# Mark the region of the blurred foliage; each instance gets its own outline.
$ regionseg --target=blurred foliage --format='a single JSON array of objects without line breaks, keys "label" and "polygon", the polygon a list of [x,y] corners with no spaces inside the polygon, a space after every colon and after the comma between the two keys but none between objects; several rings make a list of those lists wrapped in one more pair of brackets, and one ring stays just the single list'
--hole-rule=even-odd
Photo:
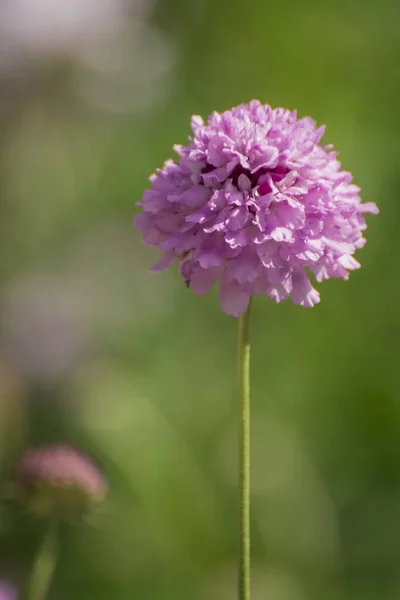
[{"label": "blurred foliage", "polygon": [[154,27],[165,34],[176,51],[176,63],[168,81],[169,92],[157,102],[125,114],[104,111],[81,102],[72,92],[73,68],[64,62],[22,78],[2,78],[1,86],[0,171],[0,463],[3,488],[0,515],[0,574],[22,586],[41,535],[41,522],[32,522],[7,501],[7,488],[19,454],[30,445],[58,439],[76,444],[97,458],[110,480],[111,493],[103,510],[82,527],[67,530],[51,599],[229,600],[236,596],[236,322],[220,311],[216,292],[199,299],[186,290],[175,271],[158,276],[147,274],[156,253],[142,246],[139,233],[131,228],[132,215],[150,174],[172,154],[172,145],[187,139],[190,114],[222,110],[255,97],[274,106],[295,107],[327,125],[327,140],[335,144],[345,168],[353,171],[366,201],[377,201],[381,216],[369,219],[368,243],[358,256],[363,266],[348,282],[334,281],[319,285],[323,302],[311,311],[257,297],[254,305],[252,370],[253,534],[254,600],[396,600],[400,594],[400,386],[397,379],[400,298],[398,224],[400,218],[398,161],[400,69],[399,4],[393,0],[349,0],[272,3],[267,1],[160,0],[152,17]]}]

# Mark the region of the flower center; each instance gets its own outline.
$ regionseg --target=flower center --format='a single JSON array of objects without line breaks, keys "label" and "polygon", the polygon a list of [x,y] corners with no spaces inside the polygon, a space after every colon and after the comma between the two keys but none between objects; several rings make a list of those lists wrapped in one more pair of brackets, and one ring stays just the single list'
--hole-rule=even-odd
[{"label": "flower center", "polygon": [[[233,184],[238,188],[238,180],[241,175],[245,175],[249,180],[251,184],[251,188],[254,188],[258,186],[261,178],[268,174],[271,174],[273,181],[278,182],[285,177],[289,170],[285,165],[278,165],[272,169],[263,166],[253,173],[250,169],[244,167],[238,163],[228,176],[227,179],[231,179]],[[217,168],[209,163],[208,162],[201,172],[203,174],[210,173]],[[266,193],[271,190],[265,190],[264,193]]]}]

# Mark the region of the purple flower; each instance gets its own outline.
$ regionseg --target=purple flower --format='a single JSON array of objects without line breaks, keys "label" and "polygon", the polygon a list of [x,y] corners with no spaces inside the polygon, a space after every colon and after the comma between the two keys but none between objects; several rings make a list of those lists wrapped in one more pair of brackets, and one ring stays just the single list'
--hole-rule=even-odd
[{"label": "purple flower", "polygon": [[12,586],[9,582],[2,580],[0,580],[0,600],[17,600],[17,592],[14,586]]},{"label": "purple flower", "polygon": [[85,513],[92,505],[104,499],[107,491],[107,483],[101,471],[90,458],[69,445],[47,445],[28,451],[21,459],[18,467],[17,482],[21,498],[32,512],[42,516],[56,514],[63,516],[78,516]]},{"label": "purple flower", "polygon": [[162,271],[178,259],[182,276],[196,294],[206,294],[219,280],[221,306],[226,313],[238,316],[246,310],[250,296],[265,293],[277,303],[291,296],[293,303],[310,307],[319,302],[319,294],[310,284],[309,273],[319,282],[332,277],[347,279],[350,271],[361,267],[352,255],[366,243],[362,231],[367,227],[362,213],[378,213],[375,203],[361,204],[358,187],[352,183],[352,174],[343,170],[331,146],[319,145],[325,129],[308,117],[297,120],[296,113],[281,108],[273,109],[254,100],[220,114],[214,111],[206,125],[200,116],[193,116],[191,125],[193,133],[188,146],[174,146],[180,158],[178,162],[168,161],[150,179],[152,187],[145,192],[141,204],[144,211],[135,218],[135,224],[143,233],[143,243],[160,248],[163,253],[161,260],[152,267],[154,271]]}]

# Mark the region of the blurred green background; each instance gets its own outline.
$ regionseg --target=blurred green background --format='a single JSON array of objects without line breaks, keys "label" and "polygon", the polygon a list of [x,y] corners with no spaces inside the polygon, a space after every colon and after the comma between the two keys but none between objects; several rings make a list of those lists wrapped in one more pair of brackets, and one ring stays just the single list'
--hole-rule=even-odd
[{"label": "blurred green background", "polygon": [[236,596],[236,322],[220,310],[216,291],[201,299],[187,291],[175,269],[157,276],[147,273],[158,253],[141,245],[140,234],[132,228],[132,215],[152,172],[173,154],[172,145],[185,142],[192,113],[205,115],[256,98],[273,106],[286,106],[327,125],[326,141],[335,145],[345,168],[352,171],[365,200],[378,203],[382,214],[368,218],[367,245],[357,256],[364,267],[347,281],[332,281],[318,285],[323,301],[311,311],[257,297],[253,312],[252,433],[253,600],[394,600],[400,597],[400,523],[399,244],[400,4],[394,0],[359,0],[270,2],[266,0],[160,0],[154,5],[138,0],[125,7],[113,0],[111,14],[105,0],[64,3],[71,9],[64,14],[56,0],[3,0],[0,7],[0,466],[3,496],[0,508],[0,578],[8,578],[22,588],[42,533],[40,522],[32,521],[7,500],[7,486],[20,454],[31,445],[60,440],[75,444],[97,458],[110,482],[110,495],[104,508],[83,525],[67,531],[51,594],[51,599],[230,600]]}]

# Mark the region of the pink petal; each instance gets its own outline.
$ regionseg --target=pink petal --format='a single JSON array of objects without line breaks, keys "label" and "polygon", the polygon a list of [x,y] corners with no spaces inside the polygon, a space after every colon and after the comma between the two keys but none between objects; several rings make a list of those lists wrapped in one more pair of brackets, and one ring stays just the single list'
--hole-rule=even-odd
[{"label": "pink petal", "polygon": [[292,283],[293,287],[292,294],[292,299],[294,304],[298,304],[302,306],[308,307],[312,307],[320,301],[320,296],[318,292],[312,287],[310,282],[304,270],[300,270],[292,273]]},{"label": "pink petal", "polygon": [[193,291],[197,295],[204,295],[208,293],[221,276],[223,272],[223,267],[216,267],[204,269],[200,267],[196,267],[193,271],[191,282]]},{"label": "pink petal", "polygon": [[176,256],[174,252],[170,251],[171,252],[166,252],[162,258],[156,263],[151,267],[151,271],[154,272],[161,272],[169,268],[174,262],[177,257]]},{"label": "pink petal", "polygon": [[379,210],[376,204],[372,202],[365,202],[367,203],[360,204],[358,208],[359,212],[362,213],[367,213],[378,214]]},{"label": "pink petal", "polygon": [[229,279],[226,277],[222,279],[220,286],[220,300],[221,306],[225,313],[238,317],[246,311],[249,303],[249,295],[242,291],[241,287],[236,280]]}]

